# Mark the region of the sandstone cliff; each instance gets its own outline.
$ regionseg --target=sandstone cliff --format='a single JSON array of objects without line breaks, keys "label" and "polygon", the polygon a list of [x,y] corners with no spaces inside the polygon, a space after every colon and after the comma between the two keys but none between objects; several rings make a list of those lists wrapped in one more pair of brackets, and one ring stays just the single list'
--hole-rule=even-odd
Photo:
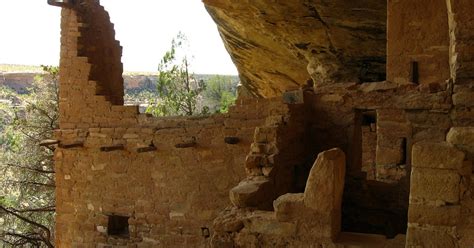
[{"label": "sandstone cliff", "polygon": [[380,81],[385,79],[386,35],[386,1],[365,0],[357,1],[337,1],[314,0],[277,1],[203,0],[210,14],[216,22],[224,43],[239,71],[242,82],[255,95],[269,97],[290,89],[298,88],[312,78],[317,85],[341,81]]}]

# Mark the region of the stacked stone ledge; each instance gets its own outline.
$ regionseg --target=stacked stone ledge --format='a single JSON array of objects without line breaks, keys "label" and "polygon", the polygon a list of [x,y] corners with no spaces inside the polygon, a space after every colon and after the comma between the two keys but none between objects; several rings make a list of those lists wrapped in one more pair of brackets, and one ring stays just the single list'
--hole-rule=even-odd
[{"label": "stacked stone ledge", "polygon": [[254,243],[253,236],[258,235],[263,239],[268,241],[274,239],[277,244],[279,239],[294,239],[293,244],[299,244],[303,245],[309,243],[323,245],[334,244],[341,230],[341,209],[346,165],[345,164],[345,154],[341,149],[335,148],[320,153],[312,166],[304,193],[287,193],[277,198],[273,203],[273,211],[267,211],[255,210],[251,207],[229,208],[221,213],[214,221],[214,227],[216,231],[210,244],[214,247],[246,247]]},{"label": "stacked stone ledge", "polygon": [[250,151],[246,157],[245,164],[245,169],[247,177],[229,192],[230,199],[233,205],[238,208],[243,208],[247,207],[265,210],[270,210],[273,208],[272,203],[277,197],[291,191],[293,174],[293,166],[298,164],[305,157],[302,153],[304,150],[304,123],[305,109],[303,104],[295,104],[293,105],[284,105],[284,108],[278,112],[270,112],[266,118],[264,124],[256,128],[254,133],[253,142],[250,147]]}]

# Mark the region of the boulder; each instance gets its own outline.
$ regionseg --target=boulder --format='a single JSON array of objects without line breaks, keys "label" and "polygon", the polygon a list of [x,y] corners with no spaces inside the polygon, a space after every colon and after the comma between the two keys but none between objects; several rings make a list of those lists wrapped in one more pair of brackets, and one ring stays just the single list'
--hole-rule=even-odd
[{"label": "boulder", "polygon": [[269,179],[260,175],[259,177],[247,178],[242,181],[235,187],[231,189],[229,193],[232,204],[236,207],[241,208],[250,207],[254,207],[262,209],[268,209],[268,205],[271,205],[273,196],[271,193],[272,185]]},{"label": "boulder", "polygon": [[321,213],[329,213],[335,210],[341,210],[342,198],[344,188],[345,172],[346,171],[345,164],[345,154],[341,149],[336,148],[327,151],[321,152],[318,156],[311,170],[308,178],[304,195],[304,205],[309,208]]},{"label": "boulder", "polygon": [[298,194],[286,194],[281,196],[275,200],[273,204],[275,212],[276,218],[280,221],[291,221],[296,219],[299,217],[303,220],[308,213],[305,213],[305,210],[303,202],[304,198],[303,192]]}]

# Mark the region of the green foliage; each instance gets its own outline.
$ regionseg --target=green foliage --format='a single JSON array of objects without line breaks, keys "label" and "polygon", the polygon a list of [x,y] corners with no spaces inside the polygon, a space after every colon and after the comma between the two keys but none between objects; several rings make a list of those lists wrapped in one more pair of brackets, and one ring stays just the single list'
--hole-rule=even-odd
[{"label": "green foliage", "polygon": [[212,113],[226,113],[231,105],[235,102],[236,96],[236,89],[237,83],[232,76],[225,76],[215,75],[205,80],[197,78],[194,73],[190,72],[190,65],[189,58],[185,50],[188,44],[187,40],[184,34],[180,32],[172,41],[171,49],[165,53],[159,64],[158,70],[159,72],[157,82],[157,97],[151,96],[149,101],[151,104],[146,111],[156,116],[163,116],[184,115],[188,116],[197,114],[206,115]]},{"label": "green foliage", "polygon": [[230,106],[233,105],[236,99],[237,82],[233,80],[233,77],[231,76],[214,75],[207,81],[207,85],[204,94],[205,98],[208,99],[210,105],[215,106],[213,109],[216,112],[227,113]]},{"label": "green foliage", "polygon": [[221,113],[226,113],[229,111],[229,107],[233,105],[235,103],[236,99],[236,95],[231,92],[223,92],[220,103],[220,109],[219,109]]},{"label": "green foliage", "polygon": [[1,128],[0,145],[0,239],[7,247],[53,247],[54,235],[54,216],[55,206],[54,191],[55,187],[53,155],[54,148],[39,146],[40,141],[51,138],[54,129],[58,128],[58,67],[42,66],[46,74],[36,78],[34,84],[29,90],[30,94],[20,96],[6,90],[0,91],[4,94],[1,98],[19,99],[21,104],[4,104],[1,108],[1,114],[4,118]]},{"label": "green foliage", "polygon": [[184,50],[185,46],[187,46],[187,40],[184,34],[180,32],[177,37],[172,40],[171,49],[165,53],[159,64],[158,69],[159,72],[157,85],[158,99],[154,99],[147,111],[148,112],[158,116],[184,115],[189,116],[197,114],[197,106],[199,94],[205,89],[205,85],[203,81],[197,80],[194,74],[190,72],[190,64],[188,56],[185,51],[180,57],[176,52]]}]

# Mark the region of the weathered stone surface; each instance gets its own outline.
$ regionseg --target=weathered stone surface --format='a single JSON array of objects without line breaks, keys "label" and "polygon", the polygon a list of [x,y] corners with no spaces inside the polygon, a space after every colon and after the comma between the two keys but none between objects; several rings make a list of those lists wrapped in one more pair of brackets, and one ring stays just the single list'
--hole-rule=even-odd
[{"label": "weathered stone surface", "polygon": [[215,220],[214,218],[213,226],[215,230],[217,230],[225,232],[237,232],[241,230],[244,226],[242,219],[237,211],[228,211],[226,210],[224,214],[219,215]]},{"label": "weathered stone surface", "polygon": [[[391,138],[395,140],[394,145],[390,146],[384,145],[380,143],[383,143],[379,141],[378,144],[376,151],[376,164],[379,165],[397,165],[401,164],[405,160],[404,155],[402,144],[402,139],[400,138]],[[378,140],[382,140],[384,139],[380,139]]]},{"label": "weathered stone surface", "polygon": [[337,238],[341,231],[341,223],[340,212],[335,210],[335,211],[328,213],[320,213],[313,211],[309,209],[311,211],[306,211],[306,218],[303,220],[298,222],[299,224],[298,230],[299,234],[305,237],[305,239],[322,242],[329,243],[335,242]]},{"label": "weathered stone surface", "polygon": [[367,93],[367,92],[380,91],[384,91],[391,90],[397,88],[398,85],[394,83],[388,81],[384,81],[382,82],[377,82],[369,83],[365,83],[360,86],[360,90]]},{"label": "weathered stone surface", "polygon": [[275,212],[276,218],[280,221],[289,221],[297,219],[299,217],[305,218],[305,214],[308,214],[303,212],[306,210],[303,203],[304,197],[304,193],[298,194],[286,194],[281,196],[275,200],[273,204]]},{"label": "weathered stone surface", "polygon": [[464,152],[461,151],[452,146],[447,143],[438,143],[424,142],[420,142],[413,145],[412,152],[412,164],[414,167],[427,168],[450,169],[460,169],[463,165],[463,163],[465,156]]},{"label": "weathered stone surface", "polygon": [[431,206],[423,205],[411,204],[409,208],[408,217],[410,223],[414,223],[434,225],[447,226],[455,226],[458,222],[461,215],[461,206],[458,205],[454,206]]},{"label": "weathered stone surface", "polygon": [[474,30],[473,26],[474,22],[470,9],[474,8],[474,2],[467,0],[451,0],[447,1],[451,44],[451,52],[457,55],[452,57],[451,61],[451,72],[455,80],[454,81],[459,84],[471,81],[474,77],[473,71],[474,65],[472,62],[473,54],[473,49],[472,51],[473,44]]},{"label": "weathered stone surface", "polygon": [[439,200],[450,203],[458,203],[460,194],[460,184],[461,182],[459,174],[455,171],[449,170],[419,168],[418,168],[412,168],[411,178],[410,197],[434,201]]},{"label": "weathered stone surface", "polygon": [[380,235],[373,234],[357,233],[343,232],[345,233],[341,233],[336,243],[336,244],[341,246],[335,246],[338,248],[374,248],[378,247],[383,248],[401,248],[405,247],[405,242],[406,238],[405,235],[398,235],[392,239],[387,239],[387,237]]},{"label": "weathered stone surface", "polygon": [[267,178],[262,176],[263,177],[258,177],[246,179],[242,181],[235,187],[231,189],[229,193],[231,202],[234,206],[242,208],[245,207],[260,207],[266,202],[268,202],[269,197],[271,199],[272,195],[268,193],[271,188],[271,183]]},{"label": "weathered stone surface", "polygon": [[474,106],[474,92],[468,91],[462,91],[464,92],[460,92],[453,94],[452,98],[453,102],[454,105],[459,106],[465,106],[470,107]]},{"label": "weathered stone surface", "polygon": [[211,247],[228,248],[235,248],[233,238],[229,233],[220,233],[218,234],[213,235],[210,243],[211,245]]},{"label": "weathered stone surface", "polygon": [[318,156],[311,170],[308,178],[304,195],[304,202],[305,206],[320,213],[329,213],[332,211],[341,209],[342,199],[342,195],[344,187],[345,167],[345,155],[343,151],[337,148],[320,153]]},{"label": "weathered stone surface", "polygon": [[430,230],[413,227],[409,227],[407,233],[407,240],[406,247],[411,248],[419,247],[442,248],[453,248],[457,247],[456,244],[455,238],[448,234],[442,230],[438,230],[434,229]]},{"label": "weathered stone surface", "polygon": [[300,0],[288,2],[267,2],[263,1],[247,2],[232,0],[219,1],[213,0],[205,0],[208,11],[216,22],[227,49],[239,70],[243,85],[249,89],[255,94],[267,97],[305,85],[307,81],[311,76],[316,84],[345,80],[362,81],[379,81],[384,79],[386,12],[386,1],[365,1],[351,2],[343,1],[321,2],[309,2]]},{"label": "weathered stone surface", "polygon": [[257,127],[255,130],[254,138],[255,142],[260,143],[268,143],[274,141],[275,141],[277,129],[276,127],[266,126],[262,127]]},{"label": "weathered stone surface", "polygon": [[444,83],[450,77],[449,62],[449,32],[439,31],[448,29],[446,0],[435,0],[433,1],[418,1],[414,2],[408,1],[388,1],[388,6],[389,10],[387,19],[389,24],[387,30],[387,80],[400,84],[407,84],[411,83],[413,74],[411,71],[412,62],[418,62],[418,83],[422,84],[439,83]]},{"label": "weathered stone surface", "polygon": [[244,229],[241,231],[244,232],[257,233],[269,235],[286,236],[291,236],[296,234],[296,223],[285,222],[281,222],[276,219],[273,212],[269,212],[257,211],[250,216],[244,220]]},{"label": "weathered stone surface", "polygon": [[448,142],[453,145],[468,146],[470,146],[474,147],[474,127],[452,127],[449,131],[447,135],[447,142]]}]

